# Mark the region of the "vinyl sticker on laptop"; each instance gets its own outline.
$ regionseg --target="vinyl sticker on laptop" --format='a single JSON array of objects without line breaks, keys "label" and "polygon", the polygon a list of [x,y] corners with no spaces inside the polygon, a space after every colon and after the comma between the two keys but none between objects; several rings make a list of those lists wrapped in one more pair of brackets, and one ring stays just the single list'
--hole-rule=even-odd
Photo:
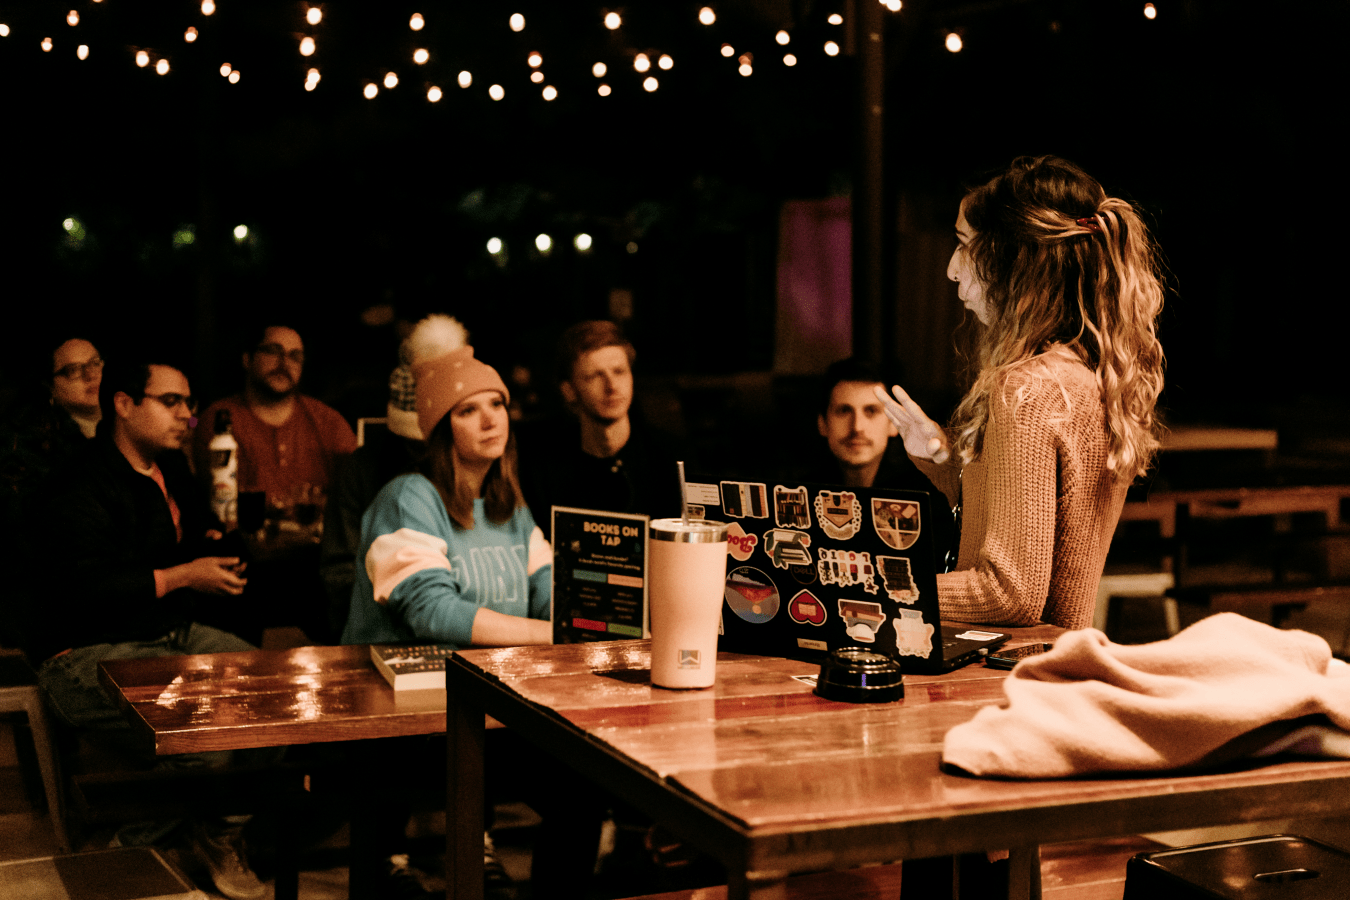
[{"label": "vinyl sticker on laptop", "polygon": [[786,569],[793,565],[800,566],[812,566],[813,559],[808,549],[811,543],[810,535],[803,532],[780,528],[764,532],[762,550],[769,556],[775,567]]},{"label": "vinyl sticker on laptop", "polygon": [[847,540],[852,538],[860,528],[862,516],[861,505],[853,492],[839,492],[819,491],[814,501],[815,509],[820,525],[827,537],[836,540]]},{"label": "vinyl sticker on laptop", "polygon": [[878,556],[877,563],[887,595],[898,602],[913,604],[919,599],[920,591],[913,579],[910,559],[901,557]]},{"label": "vinyl sticker on laptop", "polygon": [[688,507],[688,514],[691,519],[702,519],[706,518],[706,511],[704,505],[690,504]]},{"label": "vinyl sticker on laptop", "polygon": [[809,590],[804,589],[797,592],[788,603],[788,612],[791,619],[799,624],[810,624],[814,626],[822,626],[826,618],[826,608]]},{"label": "vinyl sticker on laptop", "polygon": [[736,560],[743,562],[750,558],[759,542],[758,536],[746,533],[739,522],[732,522],[728,528],[728,554]]},{"label": "vinyl sticker on laptop", "polygon": [[727,576],[724,594],[727,603],[738,617],[753,624],[763,624],[769,622],[778,612],[780,601],[778,590],[771,578],[760,570],[753,567],[746,566],[733,569]]},{"label": "vinyl sticker on laptop", "polygon": [[897,633],[896,644],[897,655],[927,658],[933,650],[932,639],[935,632],[934,626],[923,621],[920,611],[916,610],[902,609],[893,621]]},{"label": "vinyl sticker on laptop", "polygon": [[919,536],[921,528],[919,504],[911,501],[872,498],[872,519],[875,531],[887,545],[897,550],[906,550],[915,543]]},{"label": "vinyl sticker on laptop", "polygon": [[775,521],[779,527],[786,528],[808,529],[812,526],[808,506],[808,494],[805,487],[789,488],[782,485],[775,485],[773,493],[774,497]]},{"label": "vinyl sticker on laptop", "polygon": [[720,485],[723,512],[728,516],[735,518],[769,518],[766,484],[761,483],[750,483],[722,481]]},{"label": "vinyl sticker on laptop", "polygon": [[844,587],[861,586],[869,593],[874,594],[878,591],[870,552],[823,548],[819,552],[818,568],[822,585],[836,584]]},{"label": "vinyl sticker on laptop", "polygon": [[854,640],[865,643],[875,643],[877,634],[887,619],[880,603],[842,599],[837,601],[840,616],[844,622],[847,635]]}]

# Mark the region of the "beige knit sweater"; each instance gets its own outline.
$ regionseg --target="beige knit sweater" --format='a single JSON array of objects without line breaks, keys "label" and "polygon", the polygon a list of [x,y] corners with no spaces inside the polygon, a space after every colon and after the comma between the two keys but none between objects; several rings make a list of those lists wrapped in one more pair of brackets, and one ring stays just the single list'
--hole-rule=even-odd
[{"label": "beige knit sweater", "polygon": [[922,465],[933,480],[954,502],[960,476],[963,520],[957,569],[936,577],[942,617],[963,622],[1022,627],[1042,621],[1072,629],[1091,625],[1098,583],[1129,484],[1106,470],[1108,439],[1103,406],[1093,372],[1066,350],[1052,351],[1012,372],[1001,396],[994,399],[980,457],[964,467]]}]

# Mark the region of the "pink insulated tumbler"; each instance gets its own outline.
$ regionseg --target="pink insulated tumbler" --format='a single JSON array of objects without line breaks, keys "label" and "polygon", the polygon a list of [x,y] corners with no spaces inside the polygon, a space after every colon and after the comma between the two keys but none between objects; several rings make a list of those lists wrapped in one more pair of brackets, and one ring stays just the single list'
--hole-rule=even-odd
[{"label": "pink insulated tumbler", "polygon": [[654,686],[679,689],[704,688],[714,685],[719,621],[726,575],[727,524],[704,520],[656,519],[650,523],[649,558],[649,607],[651,634],[651,679]]}]

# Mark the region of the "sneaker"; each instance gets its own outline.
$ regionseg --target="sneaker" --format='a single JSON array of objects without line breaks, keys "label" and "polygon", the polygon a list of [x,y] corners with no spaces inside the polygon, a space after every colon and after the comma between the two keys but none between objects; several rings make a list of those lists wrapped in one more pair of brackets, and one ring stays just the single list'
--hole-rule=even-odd
[{"label": "sneaker", "polygon": [[497,854],[492,838],[485,831],[484,836],[484,900],[514,900],[516,895],[514,883]]},{"label": "sneaker", "polygon": [[387,862],[387,869],[380,881],[377,895],[384,900],[430,900],[444,895],[427,891],[424,885],[411,865],[407,854],[399,854],[390,857]]},{"label": "sneaker", "polygon": [[266,896],[267,890],[247,863],[242,835],[242,826],[208,829],[203,823],[193,823],[191,850],[205,866],[215,886],[220,893],[232,900],[259,900]]}]

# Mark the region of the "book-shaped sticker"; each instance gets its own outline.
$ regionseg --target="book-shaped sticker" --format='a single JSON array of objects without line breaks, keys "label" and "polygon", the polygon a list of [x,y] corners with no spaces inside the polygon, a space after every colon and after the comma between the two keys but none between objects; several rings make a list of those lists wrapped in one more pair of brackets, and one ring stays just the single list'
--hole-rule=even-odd
[{"label": "book-shaped sticker", "polygon": [[780,601],[778,590],[768,575],[755,568],[746,566],[733,569],[727,576],[724,594],[727,604],[738,617],[753,624],[764,624],[771,620],[779,609]]},{"label": "book-shaped sticker", "polygon": [[808,549],[811,543],[809,534],[782,528],[765,531],[763,539],[763,549],[776,567],[786,569],[791,565],[804,566],[812,566],[813,559]]},{"label": "book-shaped sticker", "polygon": [[846,632],[850,638],[865,643],[874,643],[878,632],[887,619],[880,604],[873,602],[838,599],[839,613],[845,624]]},{"label": "book-shaped sticker", "polygon": [[811,521],[808,506],[808,495],[805,487],[789,488],[777,484],[774,488],[774,498],[775,520],[778,526],[784,528],[810,529]]},{"label": "book-shaped sticker", "polygon": [[810,624],[818,627],[824,623],[826,616],[824,604],[819,601],[810,590],[803,589],[793,596],[788,605],[788,612],[791,619],[800,624]]},{"label": "book-shaped sticker", "polygon": [[898,611],[899,615],[893,620],[897,634],[896,641],[896,651],[898,655],[927,658],[933,650],[932,639],[935,632],[934,626],[923,621],[921,611],[905,609]]},{"label": "book-shaped sticker", "polygon": [[728,516],[735,518],[769,518],[766,484],[761,483],[749,483],[722,481],[720,485],[723,512]]},{"label": "book-shaped sticker", "polygon": [[919,590],[913,579],[911,566],[909,558],[899,557],[878,556],[877,563],[887,595],[896,601],[913,605],[919,598]]},{"label": "book-shaped sticker", "polygon": [[815,508],[818,520],[827,537],[836,540],[849,540],[859,531],[862,518],[861,505],[853,492],[840,492],[818,491],[815,501]]},{"label": "book-shaped sticker", "polygon": [[915,543],[919,536],[921,528],[919,504],[909,501],[874,498],[872,502],[872,519],[875,531],[887,545],[897,550],[906,550]]},{"label": "book-shaped sticker", "polygon": [[875,594],[878,590],[874,569],[869,552],[860,552],[826,548],[819,551],[820,558],[818,566],[821,585],[836,584],[844,587],[861,586],[869,593]]}]

